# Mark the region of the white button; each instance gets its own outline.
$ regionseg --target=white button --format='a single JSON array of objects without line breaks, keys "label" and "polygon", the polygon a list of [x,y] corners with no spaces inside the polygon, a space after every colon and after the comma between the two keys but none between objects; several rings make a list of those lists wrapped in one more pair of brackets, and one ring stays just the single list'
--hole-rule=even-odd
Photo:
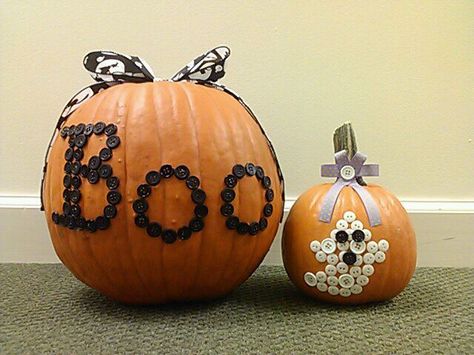
[{"label": "white button", "polygon": [[383,239],[378,242],[378,247],[380,251],[384,252],[388,251],[389,247],[389,242],[386,240]]},{"label": "white button", "polygon": [[337,229],[333,229],[330,233],[330,238],[334,240],[335,240],[335,238],[338,231],[339,233],[339,230]]},{"label": "white button", "polygon": [[354,285],[355,282],[354,277],[348,274],[344,274],[344,275],[339,276],[339,283],[341,287],[345,288],[349,288]]},{"label": "white button", "polygon": [[352,293],[352,294],[356,294],[356,295],[361,293],[363,289],[359,284],[354,284],[356,285],[353,285],[350,289]]},{"label": "white button", "polygon": [[371,242],[367,243],[367,250],[371,253],[375,254],[378,250],[378,244],[374,241],[369,241]]},{"label": "white button", "polygon": [[348,165],[346,165],[341,168],[340,173],[341,177],[345,180],[350,180],[354,178],[355,176],[355,170],[352,166]]},{"label": "white button", "polygon": [[348,297],[352,294],[349,288],[344,288],[340,290],[339,294],[344,297]]},{"label": "white button", "polygon": [[306,272],[304,275],[304,279],[307,285],[312,287],[316,285],[317,281],[316,277],[313,273],[309,272]]},{"label": "white button", "polygon": [[375,260],[377,263],[381,263],[385,261],[386,256],[384,252],[380,251],[379,251],[375,253]]},{"label": "white button", "polygon": [[335,276],[329,276],[327,280],[328,285],[333,286],[337,286],[339,282],[338,278]]},{"label": "white button", "polygon": [[344,221],[345,219],[348,223],[352,223],[356,218],[356,216],[354,212],[350,211],[346,211],[343,215]]},{"label": "white button", "polygon": [[331,254],[327,256],[327,262],[332,265],[336,265],[338,263],[339,259],[337,255],[335,254]]},{"label": "white button", "polygon": [[362,269],[362,273],[366,276],[370,276],[374,274],[374,267],[371,265],[364,265]]},{"label": "white button", "polygon": [[326,261],[326,257],[327,257],[325,253],[322,251],[318,251],[315,255],[317,261],[321,262],[325,262]]},{"label": "white button", "polygon": [[363,261],[363,259],[362,255],[358,254],[356,256],[356,263],[355,261],[354,266],[358,266],[362,265]]},{"label": "white button", "polygon": [[370,253],[366,253],[365,255],[364,253],[363,260],[365,264],[369,264],[369,265],[374,263],[375,259],[375,258],[374,254]]},{"label": "white button", "polygon": [[333,253],[336,249],[336,242],[328,237],[321,242],[321,246],[322,250],[323,251],[327,254],[329,254]]},{"label": "white button", "polygon": [[355,220],[355,221],[351,223],[351,229],[355,230],[358,229],[362,230],[363,228],[363,223],[360,221],[359,220]]},{"label": "white button", "polygon": [[347,252],[345,251],[341,251],[338,256],[339,256],[339,260],[343,261],[341,260],[343,260],[343,255]]},{"label": "white button", "polygon": [[366,242],[370,240],[371,240],[372,235],[371,231],[367,229],[363,229],[364,235],[365,233],[365,237],[364,241],[366,241]]},{"label": "white button", "polygon": [[316,240],[315,240],[310,243],[310,248],[314,253],[318,252],[321,248],[320,242]]},{"label": "white button", "polygon": [[366,286],[369,282],[369,278],[367,276],[363,275],[359,276],[356,279],[357,284],[361,285],[362,286]]},{"label": "white button", "polygon": [[342,251],[346,251],[349,250],[349,242],[339,243],[338,241],[337,246],[338,250]]},{"label": "white button", "polygon": [[339,290],[338,287],[334,286],[329,286],[328,289],[328,293],[332,295],[337,295],[339,294]]},{"label": "white button", "polygon": [[336,266],[337,270],[340,274],[344,274],[348,272],[348,266],[347,264],[343,262],[339,262]]},{"label": "white button", "polygon": [[355,266],[351,267],[349,272],[352,276],[356,278],[362,274],[362,269],[358,266]]},{"label": "white button", "polygon": [[348,222],[343,219],[341,219],[336,222],[336,228],[339,230],[345,230],[349,227]]},{"label": "white button", "polygon": [[324,271],[318,271],[315,276],[316,276],[317,281],[320,282],[325,282],[327,278],[327,276]]},{"label": "white button", "polygon": [[316,286],[318,290],[322,292],[326,292],[328,289],[328,287],[326,283],[318,282]]},{"label": "white button", "polygon": [[337,271],[337,268],[333,265],[328,265],[325,267],[325,271],[328,276],[332,276],[336,275]]},{"label": "white button", "polygon": [[353,253],[357,254],[361,254],[365,251],[366,247],[366,246],[365,242],[358,242],[352,241],[350,244],[350,248]]}]

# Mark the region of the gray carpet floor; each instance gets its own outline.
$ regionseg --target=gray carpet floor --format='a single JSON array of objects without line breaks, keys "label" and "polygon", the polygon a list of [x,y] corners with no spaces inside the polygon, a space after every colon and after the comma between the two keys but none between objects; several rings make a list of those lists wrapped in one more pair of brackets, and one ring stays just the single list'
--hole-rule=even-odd
[{"label": "gray carpet floor", "polygon": [[232,294],[222,299],[211,302],[147,307],[127,306],[112,302],[80,283],[62,265],[14,264],[0,264],[0,353],[159,353],[163,354],[190,353],[232,354],[237,353],[282,353],[287,354],[330,353],[437,353],[474,354],[474,269],[419,268],[408,288],[392,301],[366,306],[337,306],[317,303],[298,292],[289,281],[282,267],[263,266],[245,283]]}]

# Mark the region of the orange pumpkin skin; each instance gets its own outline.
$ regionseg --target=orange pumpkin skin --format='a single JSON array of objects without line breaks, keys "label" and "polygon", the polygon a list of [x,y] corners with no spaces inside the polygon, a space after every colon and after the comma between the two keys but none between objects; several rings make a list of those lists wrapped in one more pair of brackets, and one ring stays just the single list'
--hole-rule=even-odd
[{"label": "orange pumpkin skin", "polygon": [[[94,96],[75,111],[67,120],[67,126],[94,122],[116,123],[121,142],[108,163],[112,166],[114,175],[119,177],[122,200],[117,206],[118,213],[108,229],[95,232],[72,230],[52,222],[51,214],[62,210],[62,200],[64,155],[69,143],[57,135],[50,151],[43,192],[47,223],[56,253],[69,270],[81,281],[112,299],[126,303],[145,304],[215,298],[227,294],[247,279],[262,261],[276,234],[283,207],[282,188],[275,163],[266,138],[253,118],[235,98],[220,90],[187,82],[161,82],[116,85]],[[163,164],[186,165],[200,180],[202,189],[207,193],[206,204],[210,212],[204,220],[205,228],[188,239],[166,244],[162,239],[149,237],[145,230],[135,225],[132,204],[137,197],[137,187],[145,181],[145,174],[151,170],[159,170]],[[262,166],[266,175],[270,177],[274,192],[273,213],[268,219],[268,227],[254,236],[242,235],[225,227],[226,218],[220,214],[221,199],[220,194],[224,187],[224,178],[231,173],[234,165],[249,162]],[[177,229],[190,221],[195,206],[183,181],[172,178],[158,184],[148,199],[150,220],[159,222],[163,227]],[[260,219],[265,202],[264,190],[256,177],[244,177],[235,188],[234,213],[243,221],[249,222]],[[108,191],[104,179],[93,185],[82,179],[80,206],[85,219],[102,215]],[[105,146],[105,135],[90,138],[84,149],[83,163]]]},{"label": "orange pumpkin skin", "polygon": [[[370,184],[366,187],[378,206],[381,216],[382,224],[375,227],[370,226],[363,204],[356,192],[351,187],[344,187],[337,200],[330,224],[319,221],[319,214],[324,197],[333,184],[321,184],[313,187],[300,196],[293,206],[285,223],[282,240],[282,252],[285,268],[292,282],[307,295],[322,301],[343,304],[359,304],[389,300],[401,292],[408,284],[414,272],[416,264],[416,240],[414,231],[406,211],[395,196],[379,186]],[[304,280],[304,274],[309,271],[314,273],[325,270],[326,262],[321,263],[315,259],[315,253],[309,248],[311,241],[316,240],[321,241],[329,236],[336,223],[346,211],[353,211],[366,228],[372,232],[372,240],[377,241],[384,239],[388,241],[390,246],[384,262],[374,264],[375,271],[368,283],[360,294],[351,294],[348,298],[319,291],[316,287],[309,287]]]}]

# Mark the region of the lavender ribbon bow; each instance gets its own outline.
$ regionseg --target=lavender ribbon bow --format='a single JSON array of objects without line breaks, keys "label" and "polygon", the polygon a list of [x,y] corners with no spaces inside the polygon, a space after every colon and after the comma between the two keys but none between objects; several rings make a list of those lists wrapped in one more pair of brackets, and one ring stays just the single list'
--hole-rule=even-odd
[{"label": "lavender ribbon bow", "polygon": [[330,222],[337,199],[341,191],[345,186],[349,186],[354,189],[361,199],[363,203],[368,216],[369,222],[371,226],[376,226],[381,224],[381,219],[379,210],[374,200],[368,191],[356,181],[356,178],[362,176],[379,176],[379,164],[371,164],[363,165],[367,158],[367,156],[359,152],[357,152],[350,161],[346,151],[344,150],[335,153],[335,158],[336,164],[325,164],[321,166],[321,176],[326,177],[337,177],[336,181],[324,197],[323,205],[320,212],[319,220],[328,223]]}]

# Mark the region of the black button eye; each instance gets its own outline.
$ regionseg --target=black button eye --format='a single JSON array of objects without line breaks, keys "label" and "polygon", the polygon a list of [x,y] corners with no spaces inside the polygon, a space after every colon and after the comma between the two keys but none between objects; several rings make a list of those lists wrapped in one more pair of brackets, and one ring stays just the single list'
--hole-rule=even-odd
[{"label": "black button eye", "polygon": [[345,252],[342,258],[345,263],[349,265],[353,265],[356,262],[357,258],[356,254],[355,254],[351,252]]},{"label": "black button eye", "polygon": [[347,232],[341,230],[337,232],[335,237],[338,243],[344,243],[348,240],[348,236]]},{"label": "black button eye", "polygon": [[359,230],[355,230],[352,234],[352,239],[357,242],[361,242],[364,241],[365,237],[365,235],[363,231]]}]

